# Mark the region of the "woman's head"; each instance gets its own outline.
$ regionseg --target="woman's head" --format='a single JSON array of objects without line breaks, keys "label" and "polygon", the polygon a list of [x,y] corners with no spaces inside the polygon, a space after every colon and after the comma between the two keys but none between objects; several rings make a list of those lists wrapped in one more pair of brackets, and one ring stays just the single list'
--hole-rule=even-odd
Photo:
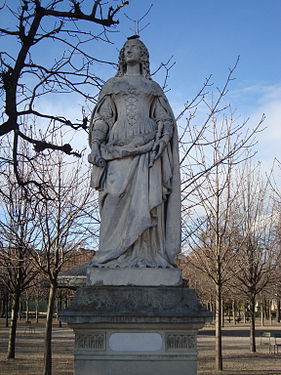
[{"label": "woman's head", "polygon": [[148,79],[151,79],[150,75],[149,62],[149,54],[147,49],[143,42],[139,40],[137,36],[129,37],[120,51],[118,65],[118,70],[116,76],[120,77],[121,76],[122,76],[126,73],[127,69],[127,65],[128,57],[126,54],[126,50],[128,50],[128,47],[134,46],[135,47],[139,47],[139,55],[140,71],[143,76]]}]

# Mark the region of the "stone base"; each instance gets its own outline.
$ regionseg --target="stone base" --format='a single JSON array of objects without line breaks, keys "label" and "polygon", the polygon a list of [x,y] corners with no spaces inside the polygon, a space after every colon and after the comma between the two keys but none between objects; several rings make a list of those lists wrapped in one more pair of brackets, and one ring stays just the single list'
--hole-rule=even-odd
[{"label": "stone base", "polygon": [[205,321],[210,321],[211,314],[201,306],[196,297],[194,290],[181,287],[134,287],[122,286],[116,287],[108,286],[92,287],[79,288],[76,297],[70,307],[61,314],[62,320],[75,330],[75,350],[74,355],[75,375],[196,375],[197,361],[196,336],[198,329],[202,327]]},{"label": "stone base", "polygon": [[[133,361],[129,362],[127,359],[122,361],[112,361],[111,363],[107,363],[103,361],[97,362],[92,364],[88,362],[81,363],[81,366],[77,364],[75,367],[75,374],[84,375],[89,375],[87,374],[96,375],[100,374],[107,375],[148,375],[186,375],[197,374],[197,370],[196,365],[194,362],[185,363],[185,366],[177,366],[172,362],[152,360],[150,360],[148,364],[146,361]],[[90,366],[96,368],[90,372],[86,369]]]},{"label": "stone base", "polygon": [[170,330],[168,326],[150,326],[144,325],[142,328],[128,327],[121,325],[111,328],[102,325],[98,330],[90,327],[82,329],[75,329],[75,375],[174,375],[195,375],[197,368],[196,334],[194,330],[190,330],[185,328]]},{"label": "stone base", "polygon": [[132,285],[137,286],[177,286],[182,285],[182,279],[180,270],[176,268],[167,269],[159,268],[127,268],[115,269],[99,268],[87,267],[87,285],[124,286],[128,286]]}]

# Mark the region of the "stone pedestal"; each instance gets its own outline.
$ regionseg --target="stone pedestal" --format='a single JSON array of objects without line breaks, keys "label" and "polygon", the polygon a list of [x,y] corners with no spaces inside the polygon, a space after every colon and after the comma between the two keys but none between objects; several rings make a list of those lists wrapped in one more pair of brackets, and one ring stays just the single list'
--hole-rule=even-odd
[{"label": "stone pedestal", "polygon": [[86,285],[90,286],[94,285],[121,286],[121,285],[126,286],[178,286],[182,285],[182,280],[181,271],[176,268],[165,269],[161,268],[121,268],[109,269],[88,267],[86,271],[87,278]]},{"label": "stone pedestal", "polygon": [[79,289],[76,297],[70,307],[62,313],[61,318],[73,328],[75,333],[75,375],[193,375],[197,373],[196,367],[197,361],[196,336],[199,328],[210,319],[211,314],[200,305],[193,289],[189,289],[178,286],[171,287],[167,286],[88,286]]}]

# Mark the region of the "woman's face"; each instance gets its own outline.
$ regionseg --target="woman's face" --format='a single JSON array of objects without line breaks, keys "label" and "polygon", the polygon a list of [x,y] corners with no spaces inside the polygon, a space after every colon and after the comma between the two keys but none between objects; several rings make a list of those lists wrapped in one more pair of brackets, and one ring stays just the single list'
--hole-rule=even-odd
[{"label": "woman's face", "polygon": [[139,63],[141,58],[141,48],[139,44],[136,40],[131,40],[127,41],[124,48],[124,52],[125,62],[128,64],[132,64]]}]

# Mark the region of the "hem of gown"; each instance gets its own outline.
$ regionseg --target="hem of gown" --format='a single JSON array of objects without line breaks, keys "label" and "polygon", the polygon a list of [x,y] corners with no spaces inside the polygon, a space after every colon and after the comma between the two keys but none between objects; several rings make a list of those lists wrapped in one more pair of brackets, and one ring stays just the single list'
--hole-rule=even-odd
[{"label": "hem of gown", "polygon": [[99,260],[94,257],[92,261],[90,262],[90,266],[96,268],[104,268],[113,269],[120,268],[118,269],[131,268],[135,268],[139,269],[148,268],[159,268],[164,269],[177,268],[163,257],[159,254],[157,254],[157,258],[153,260],[149,260],[144,258],[138,257],[131,258],[125,255],[122,255],[116,259],[111,260],[103,262],[99,262]]}]

